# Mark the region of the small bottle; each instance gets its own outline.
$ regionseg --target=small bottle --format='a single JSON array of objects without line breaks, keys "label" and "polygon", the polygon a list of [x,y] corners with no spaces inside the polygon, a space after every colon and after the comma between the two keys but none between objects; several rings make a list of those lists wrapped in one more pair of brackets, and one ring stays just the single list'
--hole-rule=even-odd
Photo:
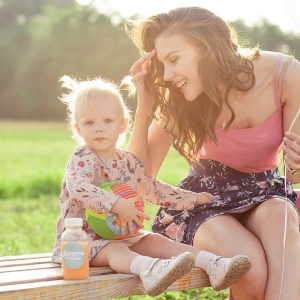
[{"label": "small bottle", "polygon": [[64,225],[66,229],[63,233],[61,239],[61,250],[62,264],[63,278],[66,280],[72,280],[87,279],[89,276],[89,260],[88,241],[86,232],[82,230],[83,222],[82,218],[68,218],[64,220]]}]

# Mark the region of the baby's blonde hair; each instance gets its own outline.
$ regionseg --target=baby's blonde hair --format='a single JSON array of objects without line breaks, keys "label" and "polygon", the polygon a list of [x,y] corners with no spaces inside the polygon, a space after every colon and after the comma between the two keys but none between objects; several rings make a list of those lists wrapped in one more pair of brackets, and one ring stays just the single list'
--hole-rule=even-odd
[{"label": "baby's blonde hair", "polygon": [[[131,96],[135,91],[134,86],[129,76],[124,78],[119,86],[112,81],[101,77],[97,77],[93,79],[83,81],[64,74],[59,80],[62,84],[62,87],[68,89],[70,93],[64,93],[58,98],[61,102],[67,105],[67,121],[72,134],[72,138],[80,144],[84,144],[83,138],[78,133],[75,127],[75,123],[77,123],[78,103],[94,103],[97,101],[108,97],[117,101],[118,102],[123,113],[123,118],[128,119],[128,124],[127,129],[130,129],[131,112],[125,103],[121,94],[121,90],[127,90]],[[126,138],[126,132],[119,137],[118,145],[123,144]]]}]

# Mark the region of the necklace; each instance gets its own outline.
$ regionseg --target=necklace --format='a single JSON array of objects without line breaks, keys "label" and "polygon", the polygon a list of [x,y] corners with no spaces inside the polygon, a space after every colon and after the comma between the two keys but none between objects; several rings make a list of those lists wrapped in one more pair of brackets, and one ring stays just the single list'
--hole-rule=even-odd
[{"label": "necklace", "polygon": [[222,127],[224,131],[227,124],[225,120],[225,118],[222,124]]}]

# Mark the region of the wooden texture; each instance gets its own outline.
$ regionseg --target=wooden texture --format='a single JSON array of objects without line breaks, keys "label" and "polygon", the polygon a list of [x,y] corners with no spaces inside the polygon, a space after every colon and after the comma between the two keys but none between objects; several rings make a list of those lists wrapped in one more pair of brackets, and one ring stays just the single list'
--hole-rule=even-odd
[{"label": "wooden texture", "polygon": [[[36,299],[43,300],[61,299],[66,300],[82,299],[87,300],[106,299],[124,297],[145,294],[141,281],[138,276],[131,274],[117,274],[111,269],[107,267],[94,267],[90,268],[90,277],[85,280],[67,281],[62,279],[62,271],[60,265],[50,263],[50,253],[37,254],[5,257],[0,257],[0,300],[32,300]],[[186,290],[192,288],[196,288],[210,286],[209,280],[206,274],[203,270],[195,268],[169,287],[168,291]]]}]

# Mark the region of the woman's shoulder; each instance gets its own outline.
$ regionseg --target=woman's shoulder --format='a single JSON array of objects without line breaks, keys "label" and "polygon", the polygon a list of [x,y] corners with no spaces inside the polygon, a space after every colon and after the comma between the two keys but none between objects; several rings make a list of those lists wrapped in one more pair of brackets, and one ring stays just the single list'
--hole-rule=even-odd
[{"label": "woman's shoulder", "polygon": [[[299,72],[300,65],[298,60],[296,60],[293,56],[286,54],[278,52],[266,51],[261,51],[259,57],[253,60],[254,72],[257,80],[261,79],[264,81],[268,76],[272,82],[273,78],[276,71],[276,66],[278,66],[278,74],[282,73],[282,69],[285,72],[293,66],[294,71]],[[298,71],[295,70],[298,69]],[[288,71],[291,72],[291,70]]]},{"label": "woman's shoulder", "polygon": [[286,62],[297,61],[294,57],[294,56],[286,54],[280,52],[266,51],[260,51],[260,55],[259,57],[254,59],[253,62],[254,66],[264,68],[274,68],[275,67],[277,60],[280,66],[284,65]]}]

